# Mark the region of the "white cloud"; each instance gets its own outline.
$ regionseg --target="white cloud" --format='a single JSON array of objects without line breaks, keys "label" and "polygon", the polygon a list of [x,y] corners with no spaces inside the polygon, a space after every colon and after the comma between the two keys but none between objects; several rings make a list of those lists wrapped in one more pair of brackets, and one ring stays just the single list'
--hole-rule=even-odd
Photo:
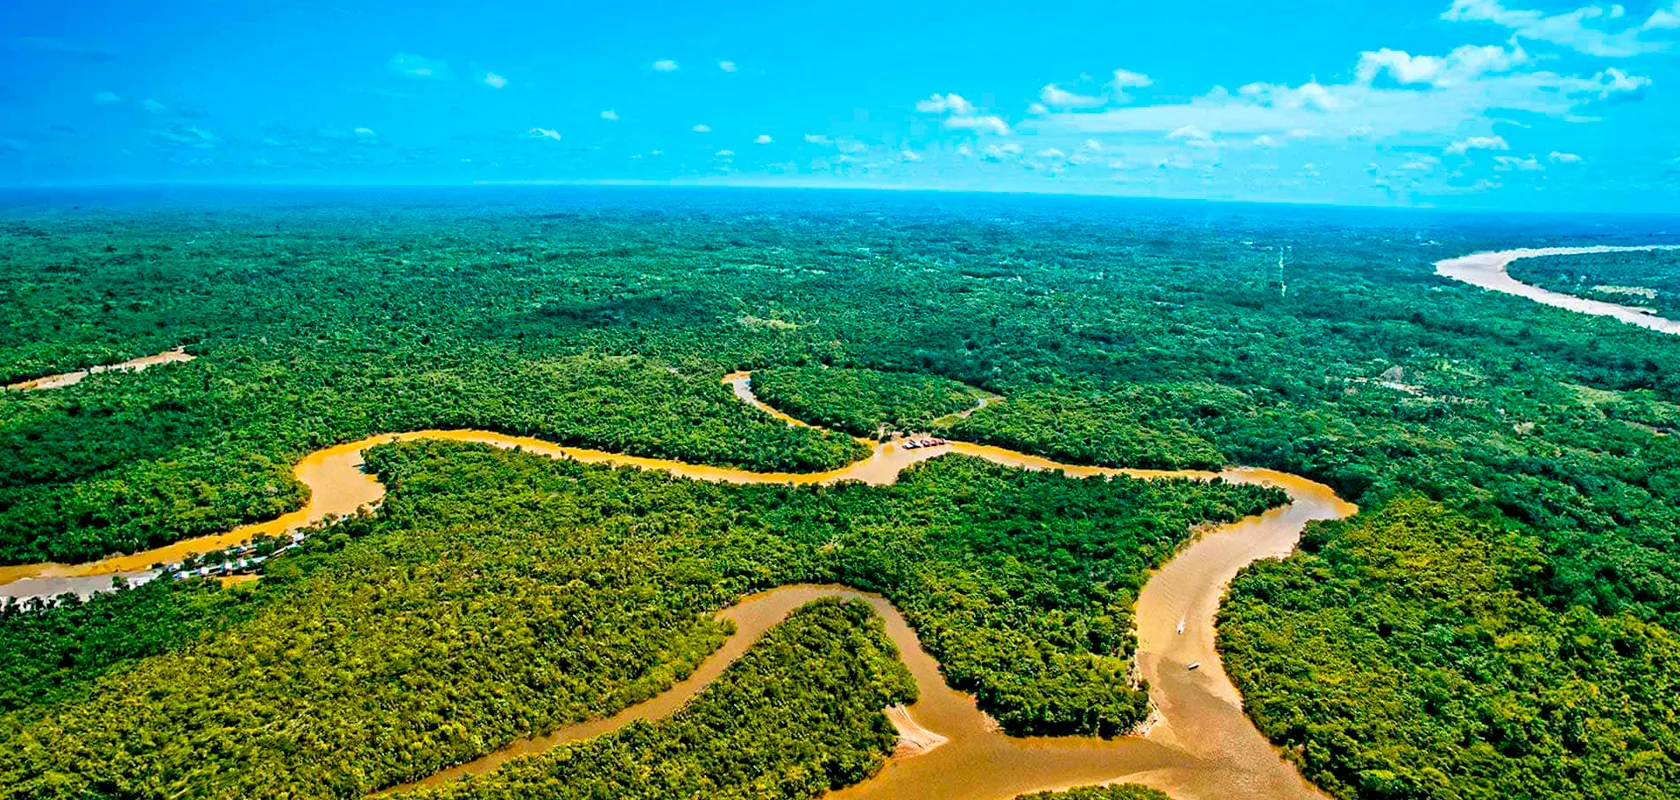
[{"label": "white cloud", "polygon": [[766,144],[770,144],[773,142],[773,138],[767,134],[760,134],[754,139],[754,143],[762,145]]},{"label": "white cloud", "polygon": [[806,143],[827,146],[832,145],[832,142],[828,136],[819,134],[805,134],[803,138]]},{"label": "white cloud", "polygon": [[1587,6],[1567,13],[1551,14],[1536,10],[1506,8],[1500,0],[1454,0],[1452,6],[1440,16],[1449,21],[1490,23],[1511,30],[1513,37],[1551,43],[1591,55],[1606,57],[1626,57],[1662,50],[1663,44],[1642,40],[1640,28],[1632,26],[1605,25],[1605,21],[1618,21],[1626,15],[1621,6]]},{"label": "white cloud", "polygon": [[221,139],[211,132],[196,126],[176,126],[166,130],[147,131],[151,135],[174,144],[188,146],[197,149],[211,149],[222,143]]},{"label": "white cloud", "polygon": [[692,126],[692,130],[697,133],[709,133],[713,129],[709,126],[704,124],[697,124]]},{"label": "white cloud", "polygon": [[1555,164],[1567,164],[1578,163],[1583,160],[1581,156],[1577,154],[1557,151],[1553,151],[1548,155],[1548,160]]},{"label": "white cloud", "polygon": [[142,105],[145,110],[151,113],[161,113],[167,110],[167,106],[153,99],[147,99]]},{"label": "white cloud", "polygon": [[1253,144],[1257,147],[1266,148],[1276,148],[1278,144],[1277,140],[1273,137],[1269,135],[1260,135],[1253,140]]},{"label": "white cloud", "polygon": [[677,70],[679,66],[677,62],[673,60],[666,59],[657,61],[652,64],[652,68],[657,71],[668,72]]},{"label": "white cloud", "polygon": [[1642,31],[1665,30],[1671,30],[1680,29],[1680,2],[1676,2],[1668,8],[1655,11],[1642,27]]},{"label": "white cloud", "polygon": [[507,81],[505,77],[495,73],[487,72],[484,76],[482,80],[484,84],[493,88],[502,88],[507,85]]},{"label": "white cloud", "polygon": [[113,92],[107,91],[101,91],[94,94],[92,99],[95,104],[102,105],[107,105],[120,103],[122,98]]},{"label": "white cloud", "polygon": [[619,121],[619,116],[615,110],[610,109],[601,111],[599,115],[601,119],[609,121]]},{"label": "white cloud", "polygon": [[1122,103],[1131,101],[1132,95],[1126,90],[1136,88],[1143,88],[1153,85],[1152,79],[1147,75],[1123,69],[1116,69],[1109,84],[1112,88],[1114,93],[1113,100]]},{"label": "white cloud", "polygon": [[738,66],[735,62],[728,60],[719,60],[717,64],[720,70],[730,73],[734,73],[738,70]]},{"label": "white cloud", "polygon": [[1011,131],[1009,125],[998,116],[986,115],[982,116],[953,116],[945,118],[944,127],[959,130],[970,130],[980,133],[987,133],[997,135],[1008,135]]},{"label": "white cloud", "polygon": [[1252,83],[1239,88],[1238,95],[1262,105],[1290,110],[1305,109],[1320,111],[1331,111],[1341,104],[1329,88],[1312,80],[1298,87],[1265,83]]},{"label": "white cloud", "polygon": [[1252,83],[1235,93],[1219,88],[1185,102],[1111,108],[1095,112],[1053,114],[1037,121],[1035,133],[1072,135],[1146,133],[1167,134],[1187,125],[1223,135],[1308,137],[1322,130],[1371,128],[1375,137],[1454,136],[1470,125],[1486,122],[1489,111],[1515,110],[1564,119],[1578,118],[1580,109],[1600,101],[1636,99],[1650,83],[1650,79],[1609,68],[1591,77],[1561,75],[1550,72],[1519,72],[1485,76],[1472,82],[1425,90],[1380,87],[1357,82],[1327,86],[1311,82],[1299,88]]},{"label": "white cloud", "polygon": [[1117,89],[1137,88],[1150,87],[1154,82],[1147,75],[1123,69],[1116,69],[1114,73],[1114,77],[1111,83]]},{"label": "white cloud", "polygon": [[533,138],[546,139],[558,142],[562,140],[561,134],[556,130],[537,127],[527,130],[526,137]]},{"label": "white cloud", "polygon": [[1639,93],[1645,88],[1651,85],[1651,81],[1648,77],[1630,75],[1617,68],[1611,67],[1597,74],[1593,80],[1601,85],[1599,93],[1600,99],[1608,99],[1619,94]]},{"label": "white cloud", "polygon": [[967,144],[962,144],[955,150],[955,154],[960,157],[969,158],[974,156],[974,150]]},{"label": "white cloud", "polygon": [[355,138],[361,140],[373,139],[377,137],[376,132],[369,128],[363,127],[359,127],[352,130],[351,134]]},{"label": "white cloud", "polygon": [[923,158],[920,154],[908,149],[900,151],[900,160],[907,163],[921,162]]},{"label": "white cloud", "polygon": [[1017,143],[1008,143],[1001,145],[989,145],[982,149],[982,154],[985,159],[991,161],[1002,161],[1020,155],[1024,149]]},{"label": "white cloud", "polygon": [[1093,138],[1089,138],[1084,141],[1079,149],[1086,152],[1099,153],[1103,151],[1104,147],[1101,142]]},{"label": "white cloud", "polygon": [[1440,159],[1433,156],[1424,155],[1415,157],[1404,164],[1401,169],[1409,171],[1431,171],[1440,164]]},{"label": "white cloud", "polygon": [[929,97],[916,103],[916,110],[923,113],[966,115],[972,115],[975,111],[974,106],[958,94],[941,95],[936,93]]},{"label": "white cloud", "polygon": [[1067,158],[1066,153],[1059,149],[1055,148],[1046,148],[1037,152],[1037,157],[1048,159],[1063,159]]},{"label": "white cloud", "polygon": [[736,155],[734,151],[727,149],[721,149],[715,153],[715,157],[723,159],[728,159],[732,158]]},{"label": "white cloud", "polygon": [[1405,52],[1386,48],[1362,53],[1356,71],[1359,82],[1368,84],[1385,73],[1398,84],[1405,86],[1424,84],[1440,88],[1472,81],[1485,74],[1507,72],[1530,61],[1528,54],[1515,43],[1510,50],[1497,46],[1460,46],[1445,56],[1411,55]]},{"label": "white cloud", "polygon": [[1495,169],[1499,171],[1509,171],[1513,170],[1526,171],[1539,171],[1545,169],[1533,155],[1523,158],[1501,155],[1494,158],[1496,164]]},{"label": "white cloud", "polygon": [[1212,138],[1208,133],[1193,125],[1185,125],[1177,128],[1168,133],[1166,138],[1173,141],[1210,143]]},{"label": "white cloud", "polygon": [[432,59],[409,53],[398,53],[390,58],[387,63],[388,70],[394,74],[410,78],[447,80],[453,76],[447,61]]},{"label": "white cloud", "polygon": [[1509,151],[1509,144],[1500,136],[1490,136],[1488,137],[1472,137],[1454,142],[1446,148],[1445,152],[1449,155],[1466,155],[1470,152],[1478,150],[1501,151]]},{"label": "white cloud", "polygon": [[271,147],[283,147],[288,145],[288,143],[279,139],[272,137],[266,137],[260,141],[263,145]]},{"label": "white cloud", "polygon": [[1091,108],[1103,105],[1107,102],[1107,98],[1099,96],[1082,95],[1075,92],[1064,90],[1052,82],[1041,89],[1039,96],[1043,104],[1050,108],[1058,109]]}]

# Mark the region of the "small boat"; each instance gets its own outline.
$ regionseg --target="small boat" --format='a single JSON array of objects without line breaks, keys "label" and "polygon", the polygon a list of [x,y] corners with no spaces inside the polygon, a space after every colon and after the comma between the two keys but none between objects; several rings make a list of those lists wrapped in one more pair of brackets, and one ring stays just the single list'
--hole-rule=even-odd
[{"label": "small boat", "polygon": [[1181,617],[1180,621],[1178,622],[1176,631],[1178,635],[1182,635],[1185,629],[1185,619]]},{"label": "small boat", "polygon": [[1192,671],[1197,670],[1201,666],[1200,662],[1191,662],[1187,667],[1187,671]]}]

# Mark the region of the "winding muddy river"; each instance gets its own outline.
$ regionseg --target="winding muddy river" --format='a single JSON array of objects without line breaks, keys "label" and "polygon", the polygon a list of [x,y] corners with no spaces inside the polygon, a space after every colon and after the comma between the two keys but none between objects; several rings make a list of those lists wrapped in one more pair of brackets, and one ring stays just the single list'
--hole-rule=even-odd
[{"label": "winding muddy river", "polygon": [[1621,247],[1611,246],[1535,248],[1474,254],[1435,263],[1437,274],[1486,289],[1529,299],[1547,305],[1585,314],[1608,317],[1668,334],[1680,335],[1680,321],[1666,319],[1637,308],[1602,301],[1587,299],[1545,289],[1518,281],[1508,274],[1509,263],[1521,259],[1571,255],[1680,249],[1680,246],[1651,245],[1647,246]]},{"label": "winding muddy river", "polygon": [[[1156,712],[1146,734],[1112,740],[1077,737],[1007,737],[975,705],[973,698],[950,689],[902,616],[884,598],[837,586],[790,586],[747,598],[719,615],[735,622],[738,632],[685,680],[659,696],[614,715],[525,740],[397,790],[433,785],[491,770],[512,759],[615,730],[631,720],[664,718],[699,692],[790,611],[818,597],[858,597],[878,610],[918,684],[921,699],[911,707],[887,710],[902,737],[898,752],[877,777],[831,795],[840,800],[868,798],[1009,798],[1022,792],[1124,780],[1152,785],[1181,798],[1321,798],[1251,725],[1215,651],[1214,617],[1226,585],[1240,568],[1258,559],[1288,555],[1308,521],[1344,518],[1358,510],[1325,486],[1288,474],[1244,467],[1220,472],[1116,469],[1069,465],[1006,449],[959,442],[941,447],[905,449],[895,442],[872,443],[869,457],[825,474],[760,473],[554,445],[540,440],[472,430],[428,430],[373,437],[320,450],[300,460],[293,472],[311,491],[306,507],[276,519],[143,552],[79,565],[40,564],[0,568],[0,595],[39,596],[107,587],[113,574],[145,581],[153,564],[236,544],[261,534],[276,534],[379,503],[385,487],[362,470],[362,452],[370,446],[393,441],[433,439],[481,443],[585,462],[661,470],[692,479],[733,483],[822,484],[851,480],[880,485],[892,483],[908,466],[952,452],[1018,468],[1061,471],[1075,477],[1183,478],[1273,485],[1287,491],[1291,504],[1204,532],[1155,574],[1141,592],[1137,608],[1138,671],[1148,683]],[[792,425],[806,424],[763,404],[752,394],[749,373],[725,376],[739,398]]]}]

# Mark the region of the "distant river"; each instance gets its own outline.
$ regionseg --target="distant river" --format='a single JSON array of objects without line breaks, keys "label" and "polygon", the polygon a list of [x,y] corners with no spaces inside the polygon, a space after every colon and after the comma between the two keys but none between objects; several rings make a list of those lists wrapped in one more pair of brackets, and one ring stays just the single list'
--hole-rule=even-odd
[{"label": "distant river", "polygon": [[1559,293],[1521,282],[1511,277],[1507,269],[1510,263],[1519,259],[1571,255],[1680,249],[1680,246],[1647,246],[1629,247],[1596,246],[1592,247],[1525,249],[1475,254],[1436,262],[1436,274],[1486,289],[1522,297],[1551,306],[1586,314],[1611,317],[1621,321],[1669,334],[1680,335],[1680,321],[1666,319],[1636,308]]}]

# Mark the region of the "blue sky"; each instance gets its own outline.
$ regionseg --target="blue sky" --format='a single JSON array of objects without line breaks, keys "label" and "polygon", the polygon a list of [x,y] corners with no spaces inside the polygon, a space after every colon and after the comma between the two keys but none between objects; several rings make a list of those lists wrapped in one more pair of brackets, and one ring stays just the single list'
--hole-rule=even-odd
[{"label": "blue sky", "polygon": [[1447,0],[1128,3],[776,3],[358,2],[58,1],[12,4],[0,19],[0,184],[636,182],[991,190],[1444,207],[1680,211],[1680,0],[1593,6],[1532,0]]}]

